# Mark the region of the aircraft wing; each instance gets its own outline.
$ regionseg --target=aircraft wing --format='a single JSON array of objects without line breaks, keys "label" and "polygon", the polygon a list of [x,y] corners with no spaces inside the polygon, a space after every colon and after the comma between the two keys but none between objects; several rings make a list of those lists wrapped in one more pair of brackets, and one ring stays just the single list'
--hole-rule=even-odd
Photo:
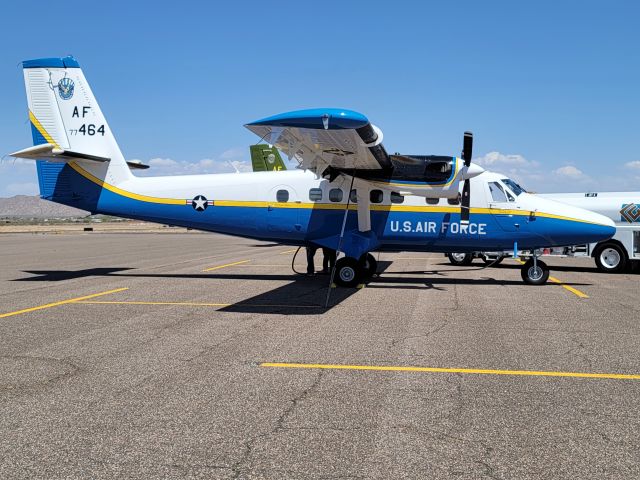
[{"label": "aircraft wing", "polygon": [[387,170],[391,169],[391,161],[382,144],[382,132],[363,115],[354,111],[339,109],[311,109],[284,113],[250,123],[245,126],[269,144],[273,145],[293,159],[298,160],[301,168],[312,170],[321,176],[328,166],[339,169]]}]

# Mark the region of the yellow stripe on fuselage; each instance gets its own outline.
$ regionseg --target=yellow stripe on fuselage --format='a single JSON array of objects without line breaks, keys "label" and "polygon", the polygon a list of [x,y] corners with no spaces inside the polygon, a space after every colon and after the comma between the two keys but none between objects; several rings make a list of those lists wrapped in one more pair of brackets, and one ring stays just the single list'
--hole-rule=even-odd
[{"label": "yellow stripe on fuselage", "polygon": [[178,199],[158,197],[144,195],[138,194],[124,190],[109,184],[86,171],[75,162],[70,162],[69,166],[84,177],[100,186],[112,192],[125,197],[144,202],[174,205],[185,205],[185,199]]}]

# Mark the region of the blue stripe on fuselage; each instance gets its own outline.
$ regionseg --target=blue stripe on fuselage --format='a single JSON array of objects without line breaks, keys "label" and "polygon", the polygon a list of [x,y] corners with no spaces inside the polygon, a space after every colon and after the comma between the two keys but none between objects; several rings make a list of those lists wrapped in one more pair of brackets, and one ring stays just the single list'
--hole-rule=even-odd
[{"label": "blue stripe on fuselage", "polygon": [[[258,207],[250,206],[219,206],[215,204],[200,212],[188,205],[174,205],[146,202],[126,197],[103,188],[79,174],[66,164],[60,174],[71,187],[72,195],[58,198],[54,195],[51,200],[95,212],[240,236],[270,240],[296,245],[336,235],[340,229],[344,213],[343,209]],[[470,226],[461,232],[459,213],[390,210],[386,211],[374,210],[372,214],[372,228],[381,242],[381,249],[445,252],[449,251],[510,250],[516,240],[520,249],[597,242],[615,234],[614,227],[540,216],[532,217],[524,215],[518,218],[518,228],[513,231],[506,231],[497,220],[495,215],[488,213],[471,213]],[[357,230],[357,212],[349,211],[346,230]]]}]

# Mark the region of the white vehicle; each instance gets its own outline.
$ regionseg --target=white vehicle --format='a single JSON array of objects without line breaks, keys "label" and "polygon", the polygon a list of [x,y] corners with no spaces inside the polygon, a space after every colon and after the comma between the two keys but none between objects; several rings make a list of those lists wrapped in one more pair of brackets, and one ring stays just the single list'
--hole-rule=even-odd
[{"label": "white vehicle", "polygon": [[593,256],[597,266],[603,272],[615,273],[622,272],[629,266],[629,262],[640,261],[640,192],[588,192],[582,193],[538,194],[541,197],[553,200],[589,210],[607,216],[616,223],[616,233],[611,239],[595,243],[559,248],[550,248],[550,254],[557,254],[575,256]]}]

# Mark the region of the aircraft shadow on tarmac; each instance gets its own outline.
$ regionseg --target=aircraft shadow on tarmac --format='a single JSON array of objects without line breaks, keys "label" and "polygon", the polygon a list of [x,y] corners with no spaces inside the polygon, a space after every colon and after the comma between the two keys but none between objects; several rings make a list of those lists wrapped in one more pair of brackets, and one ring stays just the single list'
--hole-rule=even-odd
[{"label": "aircraft shadow on tarmac", "polygon": [[35,270],[23,271],[23,273],[31,274],[36,276],[15,279],[12,281],[23,281],[27,282],[34,281],[61,281],[96,276],[108,276],[123,271],[132,270],[132,268],[126,267],[112,267],[108,268],[95,268],[79,270]]},{"label": "aircraft shadow on tarmac", "polygon": [[[284,274],[216,273],[183,274],[173,273],[150,273],[134,272],[135,268],[121,267],[105,267],[79,270],[37,270],[23,271],[34,276],[13,279],[13,281],[60,281],[90,277],[155,278],[196,279],[289,281],[289,283],[222,308],[218,311],[227,312],[239,312],[290,315],[316,315],[324,313],[359,291],[357,288],[332,288],[328,307],[325,306],[329,282],[329,277],[325,275],[303,276],[292,273]],[[381,260],[378,265],[379,274],[368,281],[366,288],[374,288],[420,290],[445,290],[452,285],[479,285],[496,286],[523,285],[521,280],[496,279],[491,276],[491,269],[487,269],[487,276],[480,278],[461,278],[455,273],[483,269],[470,267],[408,271],[393,271],[381,276],[393,263]],[[520,267],[516,265],[497,267],[510,269]],[[582,283],[566,283],[574,286],[589,285]]]}]

